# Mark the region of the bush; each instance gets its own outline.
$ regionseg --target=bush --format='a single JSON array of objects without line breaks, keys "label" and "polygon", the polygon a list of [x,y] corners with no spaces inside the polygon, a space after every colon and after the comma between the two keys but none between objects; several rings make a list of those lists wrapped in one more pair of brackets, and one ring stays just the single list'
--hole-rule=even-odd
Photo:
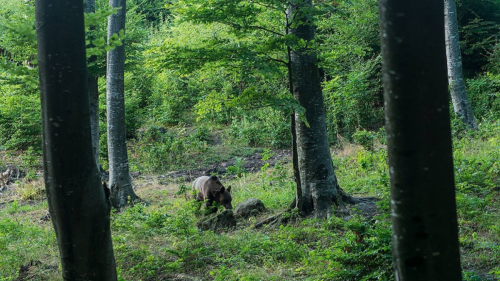
[{"label": "bush", "polygon": [[373,151],[374,147],[374,140],[376,137],[374,133],[364,130],[357,130],[352,136],[355,142],[356,143],[362,146],[367,150],[369,151]]},{"label": "bush", "polygon": [[270,108],[264,108],[255,112],[245,113],[242,117],[234,118],[230,126],[229,137],[234,144],[246,145],[253,147],[287,148],[291,146],[290,122],[288,117],[283,113]]},{"label": "bush", "polygon": [[495,75],[488,73],[475,78],[467,80],[466,82],[469,98],[475,115],[477,119],[482,120],[486,119],[497,120],[500,118],[500,75]]},{"label": "bush", "polygon": [[40,108],[40,99],[38,94],[32,93],[23,93],[18,89],[14,87],[4,87],[0,85],[0,149],[7,149],[12,150],[25,149],[29,147],[34,147],[36,151],[41,151],[41,129],[42,131]]},{"label": "bush", "polygon": [[324,89],[327,127],[330,141],[334,143],[338,142],[337,135],[341,135],[350,140],[352,135],[356,132],[357,128],[377,128],[383,126],[383,108],[382,87],[379,79],[375,78],[380,69],[380,62],[379,58],[365,62],[360,62],[354,65],[352,70],[348,73],[325,82]]},{"label": "bush", "polygon": [[130,160],[134,165],[139,166],[148,171],[166,171],[173,167],[190,165],[195,159],[187,155],[201,154],[206,151],[207,147],[208,132],[203,129],[198,130],[193,133],[188,133],[186,129],[180,128],[173,128],[167,129],[152,125],[142,133],[137,142],[135,148],[135,152]]}]

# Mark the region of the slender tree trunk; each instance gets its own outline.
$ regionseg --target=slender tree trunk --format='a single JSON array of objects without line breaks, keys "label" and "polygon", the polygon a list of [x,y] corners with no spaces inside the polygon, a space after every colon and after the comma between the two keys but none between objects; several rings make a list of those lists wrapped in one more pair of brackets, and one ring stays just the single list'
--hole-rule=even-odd
[{"label": "slender tree trunk", "polygon": [[[295,113],[295,124],[297,143],[297,159],[300,176],[300,186],[301,190],[296,193],[301,196],[297,200],[297,205],[302,213],[306,214],[314,210],[316,218],[324,218],[332,215],[331,206],[337,196],[336,181],[327,137],[324,104],[318,67],[314,46],[305,46],[291,52],[291,59],[293,83],[293,96],[306,110],[305,116],[308,124],[304,123],[299,114]],[[297,21],[290,30],[290,34],[294,35],[308,44],[313,44],[314,36],[314,27],[308,19],[311,15],[307,12],[312,5],[312,0],[300,0],[291,5],[290,12],[295,14],[294,17]]]},{"label": "slender tree trunk", "polygon": [[[290,206],[292,208],[297,208],[301,209],[298,204],[302,204],[302,198],[300,177],[300,173],[298,165],[297,139],[296,132],[295,115],[294,111],[290,116],[290,126],[292,146],[292,166],[295,184],[296,186],[296,197]],[[287,46],[287,60],[288,58],[287,66],[288,72],[289,92],[293,97],[293,80],[291,60],[291,55],[292,51],[290,46]],[[289,5],[286,11],[286,25],[285,32],[288,36],[290,30],[291,12],[291,8]]]},{"label": "slender tree trunk", "polygon": [[92,152],[86,66],[83,9],[83,1],[55,0],[36,0],[36,16],[40,85],[42,110],[44,177],[50,214],[57,237],[64,280],[117,280],[110,230],[110,206],[101,182]]},{"label": "slender tree trunk", "polygon": [[[88,89],[90,101],[90,118],[91,126],[92,144],[93,152],[96,164],[100,171],[99,156],[99,102],[98,81],[98,77],[89,74],[87,79]],[[84,13],[95,13],[95,0],[85,0],[84,7]],[[90,65],[97,60],[95,56],[91,56],[88,61]],[[90,30],[95,29],[91,25]]]},{"label": "slender tree trunk", "polygon": [[99,161],[99,104],[98,81],[98,76],[88,76],[87,80],[89,96],[90,114],[91,129],[92,143],[92,148],[93,154],[95,161],[97,167],[100,172],[101,168]]},{"label": "slender tree trunk", "polygon": [[397,281],[422,281],[452,281],[461,280],[461,272],[454,184],[454,178],[446,72],[446,55],[443,22],[443,0],[379,0],[381,23],[384,88],[385,88],[386,120],[391,188],[391,199],[393,234],[393,251]]},{"label": "slender tree trunk", "polygon": [[448,78],[449,88],[455,113],[459,116],[469,129],[477,129],[477,123],[471,106],[468,99],[463,74],[461,55],[459,43],[459,39],[457,15],[455,0],[444,0],[445,13],[445,31],[447,60]]},{"label": "slender tree trunk", "polygon": [[[124,44],[108,52],[107,57],[107,117],[108,139],[108,153],[110,173],[111,202],[113,207],[119,208],[138,198],[133,191],[129,169],[126,141],[125,116],[124,87],[124,73],[125,53]],[[125,29],[126,0],[110,0],[109,3],[113,8],[121,7],[116,14],[110,15],[108,25],[108,40],[114,34]]]}]

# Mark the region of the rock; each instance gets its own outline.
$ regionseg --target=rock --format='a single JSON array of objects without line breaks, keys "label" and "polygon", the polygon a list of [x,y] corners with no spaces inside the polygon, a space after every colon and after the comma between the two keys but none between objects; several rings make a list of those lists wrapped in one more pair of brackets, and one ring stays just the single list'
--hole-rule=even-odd
[{"label": "rock", "polygon": [[234,213],[235,216],[248,217],[262,212],[265,211],[265,207],[262,201],[258,199],[254,198],[249,198],[237,204]]},{"label": "rock", "polygon": [[222,213],[214,214],[204,218],[197,222],[197,227],[203,230],[211,230],[215,232],[219,233],[225,230],[233,229],[236,225],[236,220],[231,210],[224,210]]},{"label": "rock", "polygon": [[39,219],[42,221],[50,221],[51,217],[50,218],[50,214],[49,212],[45,212],[47,213]]}]

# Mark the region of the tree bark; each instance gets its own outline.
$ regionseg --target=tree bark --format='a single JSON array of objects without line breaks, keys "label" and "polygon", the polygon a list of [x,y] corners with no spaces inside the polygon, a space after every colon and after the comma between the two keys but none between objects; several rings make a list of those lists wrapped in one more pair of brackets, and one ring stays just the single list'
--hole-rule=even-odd
[{"label": "tree bark", "polygon": [[301,0],[291,4],[290,13],[294,13],[295,22],[290,30],[290,34],[295,35],[297,39],[305,41],[307,45],[293,50],[291,54],[291,60],[294,98],[306,109],[305,117],[309,125],[305,124],[299,114],[295,113],[295,128],[297,143],[297,159],[300,177],[300,190],[297,190],[297,205],[302,213],[307,214],[314,210],[316,218],[325,218],[331,216],[332,212],[331,206],[337,196],[336,179],[333,168],[327,136],[324,104],[316,55],[313,44],[315,32],[308,11],[312,6],[312,0]]},{"label": "tree bark", "polygon": [[[292,146],[292,165],[293,173],[296,189],[296,195],[295,200],[291,203],[290,208],[294,208],[298,207],[297,202],[302,202],[298,199],[302,198],[300,179],[300,174],[298,166],[297,141],[295,119],[295,111],[290,116],[290,126]],[[289,92],[293,97],[293,80],[291,59],[291,55],[292,51],[290,46],[287,46],[287,60],[288,58],[287,66],[288,74]],[[291,21],[291,6],[288,6],[286,12],[286,26],[285,31],[287,35],[289,34]]]},{"label": "tree bark", "polygon": [[396,274],[396,280],[405,281],[419,280],[438,281],[446,280],[450,281],[461,280],[461,273],[454,182],[454,177],[449,110],[449,99],[447,91],[446,57],[443,12],[444,5],[443,0],[379,0],[379,7],[381,18],[381,33],[386,111],[386,121],[391,189],[391,200],[393,235],[393,252]]},{"label": "tree bark", "polygon": [[44,177],[50,214],[57,238],[64,280],[117,280],[116,268],[113,252],[110,228],[110,206],[101,182],[94,160],[92,151],[87,84],[83,8],[83,1],[55,0],[36,0],[36,23],[42,112]]},{"label": "tree bark", "polygon": [[[133,191],[129,169],[126,141],[125,116],[124,87],[124,74],[125,52],[124,43],[107,53],[107,119],[108,141],[108,153],[110,173],[111,202],[113,207],[119,208],[135,200],[137,197]],[[108,25],[108,41],[111,36],[121,30],[125,30],[126,0],[109,0],[110,6],[114,8],[121,7],[116,14],[110,15]]]},{"label": "tree bark", "polygon": [[[90,110],[91,133],[92,137],[92,145],[95,161],[99,171],[100,171],[99,154],[99,102],[98,81],[98,77],[89,74],[87,80],[89,96]],[[84,13],[95,13],[95,0],[85,0],[84,7]],[[91,56],[88,60],[89,64],[90,64],[96,61],[96,56]],[[90,29],[92,30],[95,28],[91,25]]]},{"label": "tree bark", "polygon": [[95,163],[98,168],[100,172],[101,166],[99,160],[99,135],[100,137],[99,130],[99,104],[98,81],[98,76],[88,76],[87,80],[89,97],[90,115],[91,128],[92,144],[92,149]]},{"label": "tree bark", "polygon": [[459,116],[469,129],[477,130],[478,128],[474,114],[467,95],[463,73],[462,62],[459,41],[457,14],[455,0],[444,0],[445,30],[447,60],[448,80],[449,88],[454,109],[455,114]]}]

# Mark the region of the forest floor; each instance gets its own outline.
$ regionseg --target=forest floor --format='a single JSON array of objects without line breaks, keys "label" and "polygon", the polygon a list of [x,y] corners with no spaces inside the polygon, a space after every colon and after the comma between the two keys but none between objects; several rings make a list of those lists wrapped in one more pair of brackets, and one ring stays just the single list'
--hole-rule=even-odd
[{"label": "forest floor", "polygon": [[[394,280],[392,264],[387,153],[383,145],[371,152],[357,145],[347,144],[341,149],[335,150],[333,159],[340,185],[351,195],[362,197],[374,196],[382,199],[375,205],[350,206],[350,216],[333,217],[325,221],[299,218],[295,212],[285,212],[288,223],[254,229],[255,224],[271,216],[285,211],[295,195],[290,162],[290,152],[286,150],[258,150],[240,155],[236,154],[214,163],[162,173],[147,173],[135,170],[133,174],[136,193],[150,204],[136,204],[119,212],[112,212],[111,223],[115,256],[121,280],[361,280]],[[465,281],[497,280],[500,275],[500,211],[499,178],[500,129],[486,135],[465,137],[455,141],[454,149],[463,274]],[[24,170],[19,180],[10,184],[0,195],[0,280],[60,280],[59,256],[52,224],[48,216],[42,177],[39,169]],[[266,207],[265,212],[249,218],[238,218],[236,228],[220,234],[198,230],[196,223],[202,216],[191,198],[191,182],[196,176],[217,173],[225,186],[232,186],[233,206],[247,198],[255,197],[263,201]]]}]

